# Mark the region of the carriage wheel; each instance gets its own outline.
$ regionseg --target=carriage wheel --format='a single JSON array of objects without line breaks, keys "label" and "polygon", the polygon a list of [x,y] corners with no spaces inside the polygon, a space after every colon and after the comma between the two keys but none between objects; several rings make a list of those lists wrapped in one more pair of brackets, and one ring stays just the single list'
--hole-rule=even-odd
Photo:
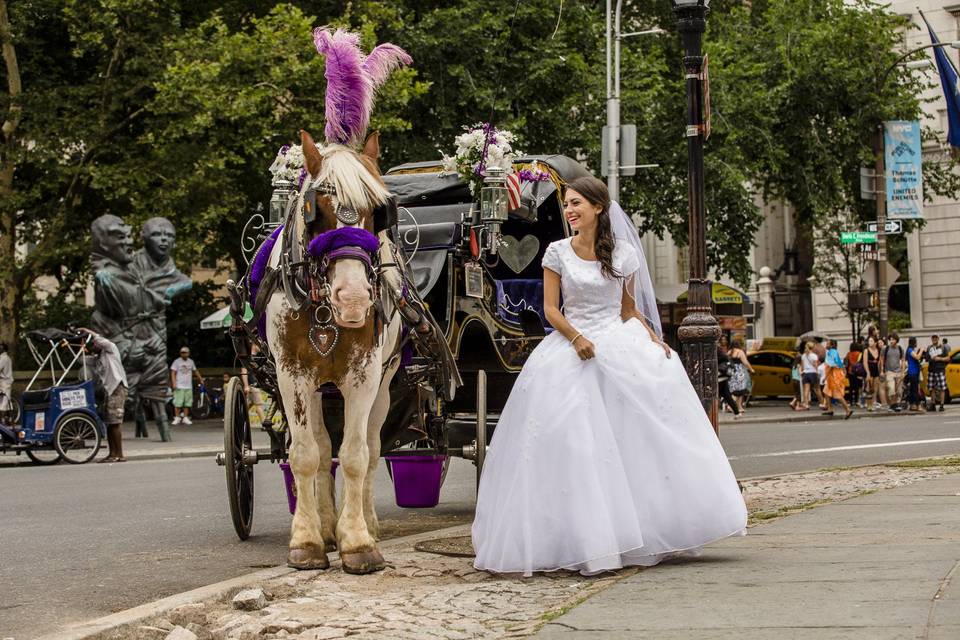
[{"label": "carriage wheel", "polygon": [[252,525],[254,498],[254,485],[253,466],[244,462],[245,453],[252,451],[252,437],[246,400],[239,377],[233,377],[227,385],[224,395],[224,465],[226,469],[227,490],[231,514],[236,533],[241,540],[245,540],[249,537]]},{"label": "carriage wheel", "polygon": [[60,455],[55,449],[46,447],[38,448],[31,447],[24,450],[27,456],[33,463],[40,465],[51,465],[59,463],[62,459]]},{"label": "carriage wheel", "polygon": [[102,438],[98,424],[94,419],[84,413],[74,413],[63,417],[58,423],[54,433],[53,443],[56,451],[62,459],[71,464],[81,464],[89,462],[95,458],[101,446]]},{"label": "carriage wheel", "polygon": [[480,369],[477,373],[476,406],[477,423],[476,432],[476,458],[475,458],[477,477],[477,490],[479,491],[480,480],[485,459],[487,438],[487,379],[485,370]]}]

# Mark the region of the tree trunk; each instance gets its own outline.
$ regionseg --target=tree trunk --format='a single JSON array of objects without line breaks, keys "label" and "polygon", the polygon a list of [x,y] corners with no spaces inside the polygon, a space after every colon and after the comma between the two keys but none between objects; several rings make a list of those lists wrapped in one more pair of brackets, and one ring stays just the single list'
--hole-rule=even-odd
[{"label": "tree trunk", "polygon": [[16,134],[22,117],[20,98],[22,91],[21,78],[8,15],[6,0],[0,0],[0,46],[5,66],[10,104],[2,126],[3,141],[2,156],[0,160],[0,341],[6,342],[14,352],[23,286],[23,274],[18,273],[16,257],[16,210],[12,196],[15,165],[20,141]]}]

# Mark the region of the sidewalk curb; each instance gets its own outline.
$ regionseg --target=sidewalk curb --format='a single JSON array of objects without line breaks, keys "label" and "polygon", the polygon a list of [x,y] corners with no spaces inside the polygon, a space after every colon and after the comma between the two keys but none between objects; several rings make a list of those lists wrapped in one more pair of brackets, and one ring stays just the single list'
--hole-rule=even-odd
[{"label": "sidewalk curb", "polygon": [[[133,625],[143,620],[183,606],[221,597],[232,590],[239,590],[257,583],[297,573],[321,575],[323,571],[303,572],[284,566],[276,566],[247,574],[176,594],[103,617],[70,625],[65,629],[38,637],[34,640],[83,640],[128,625]],[[470,525],[462,524],[386,540],[380,544],[381,550],[386,550],[399,546],[415,543],[421,540],[469,530]],[[329,554],[331,565],[340,558],[337,551]],[[331,569],[339,572],[339,567]]]},{"label": "sidewalk curb", "polygon": [[[124,454],[128,461],[141,460],[176,459],[180,458],[213,457],[224,449],[220,448],[211,448],[203,450],[175,450],[167,452]],[[0,458],[0,468],[26,466],[24,467],[37,466],[24,456],[20,459],[16,459],[7,461]],[[86,464],[97,464],[97,461],[92,461]]]},{"label": "sidewalk curb", "polygon": [[[740,424],[785,423],[832,421],[845,421],[842,412],[833,416],[829,416],[816,413],[802,412],[792,412],[786,416],[774,418],[764,417],[746,417],[735,421],[732,417],[719,420],[717,424],[725,426],[734,426]],[[849,420],[863,419],[903,417],[908,416],[925,416],[928,412],[921,412],[913,413],[905,411],[898,412],[880,411],[869,412],[864,410],[854,411]],[[792,415],[792,413],[798,413],[806,415]]]}]

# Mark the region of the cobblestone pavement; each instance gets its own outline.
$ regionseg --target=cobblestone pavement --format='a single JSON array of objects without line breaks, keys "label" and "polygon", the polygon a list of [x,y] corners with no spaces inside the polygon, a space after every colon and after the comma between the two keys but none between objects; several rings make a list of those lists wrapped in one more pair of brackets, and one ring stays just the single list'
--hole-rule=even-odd
[{"label": "cobblestone pavement", "polygon": [[[328,571],[292,573],[257,585],[265,594],[242,595],[256,610],[240,610],[232,592],[217,600],[183,606],[159,617],[97,636],[99,640],[125,640],[129,638],[154,638],[158,640],[253,640],[277,638],[311,640],[323,640],[348,637],[408,640],[524,637],[530,635],[548,620],[638,570],[628,569],[602,577],[586,578],[565,571],[528,578],[494,576],[473,570],[470,558],[443,556],[416,551],[411,540],[384,543],[383,549],[389,568],[372,576],[351,576],[340,571],[338,562]],[[956,458],[950,466],[881,466],[814,472],[745,482],[745,496],[754,524],[818,503],[839,500],[869,491],[895,487],[960,471]],[[442,536],[465,536],[470,530],[462,526],[444,530]]]}]

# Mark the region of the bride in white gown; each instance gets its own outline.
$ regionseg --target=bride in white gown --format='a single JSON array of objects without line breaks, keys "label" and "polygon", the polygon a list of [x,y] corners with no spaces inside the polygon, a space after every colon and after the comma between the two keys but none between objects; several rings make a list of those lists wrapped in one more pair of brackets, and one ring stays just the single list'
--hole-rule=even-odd
[{"label": "bride in white gown", "polygon": [[578,235],[549,244],[543,257],[545,314],[555,330],[533,351],[521,372],[497,424],[483,470],[472,531],[476,568],[504,574],[569,569],[591,574],[630,565],[652,566],[671,554],[694,551],[707,543],[746,531],[746,509],[731,467],[679,359],[660,338],[659,316],[636,231],[619,205],[610,202],[605,184],[593,177],[576,179],[565,189],[564,214]]}]

